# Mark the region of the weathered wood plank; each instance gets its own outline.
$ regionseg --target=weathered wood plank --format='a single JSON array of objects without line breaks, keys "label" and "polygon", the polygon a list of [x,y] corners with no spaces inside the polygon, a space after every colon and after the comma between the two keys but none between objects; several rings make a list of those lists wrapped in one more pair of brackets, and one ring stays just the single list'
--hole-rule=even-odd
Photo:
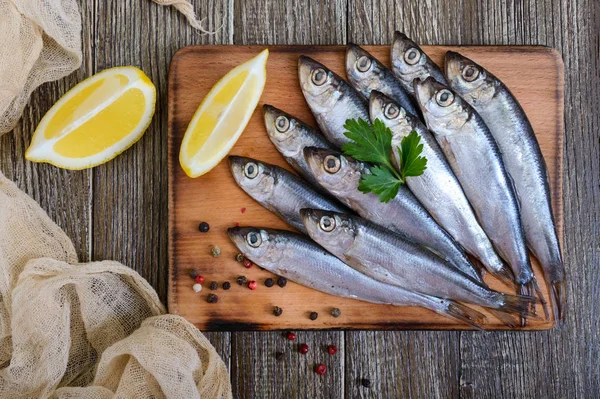
[{"label": "weathered wood plank", "polygon": [[[169,65],[173,54],[181,47],[191,44],[211,44],[231,43],[232,29],[231,23],[232,5],[228,0],[220,0],[196,2],[196,14],[206,18],[204,27],[211,31],[223,26],[215,35],[204,35],[190,27],[184,17],[172,7],[161,7],[149,1],[130,0],[126,1],[95,1],[94,72],[118,65],[131,65],[141,68],[156,85],[158,97],[153,121],[143,138],[130,149],[112,161],[93,170],[93,259],[115,259],[131,267],[148,280],[157,291],[162,301],[166,303],[167,277],[167,136],[167,79]],[[230,352],[230,333],[214,333],[207,335],[227,364]]]}]

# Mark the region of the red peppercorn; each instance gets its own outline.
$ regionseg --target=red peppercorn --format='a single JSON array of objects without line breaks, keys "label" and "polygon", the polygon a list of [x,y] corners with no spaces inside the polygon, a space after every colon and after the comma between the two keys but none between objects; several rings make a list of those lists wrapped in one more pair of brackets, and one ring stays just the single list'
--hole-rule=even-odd
[{"label": "red peppercorn", "polygon": [[287,338],[288,340],[292,340],[292,341],[296,339],[296,334],[290,331],[290,332],[287,333]]},{"label": "red peppercorn", "polygon": [[257,282],[253,280],[252,280],[248,282],[248,288],[252,290],[255,290],[257,287]]},{"label": "red peppercorn", "polygon": [[244,207],[245,208],[241,208],[241,212],[243,215],[246,211],[246,208]]},{"label": "red peppercorn", "polygon": [[324,375],[326,372],[326,366],[323,364],[318,364],[315,370],[316,373],[320,375]]},{"label": "red peppercorn", "polygon": [[195,277],[195,282],[199,284],[202,284],[204,281],[204,277],[200,275],[199,275]]},{"label": "red peppercorn", "polygon": [[335,345],[331,345],[328,347],[328,351],[330,355],[333,355],[337,353],[338,349]]},{"label": "red peppercorn", "polygon": [[252,261],[251,261],[247,258],[245,258],[244,257],[243,262],[244,267],[249,268],[251,268],[253,265]]},{"label": "red peppercorn", "polygon": [[237,221],[235,224],[236,227],[239,227],[240,225],[239,221],[238,223]]},{"label": "red peppercorn", "polygon": [[306,344],[300,344],[299,347],[299,351],[301,354],[305,354],[308,353],[309,349],[308,345]]}]

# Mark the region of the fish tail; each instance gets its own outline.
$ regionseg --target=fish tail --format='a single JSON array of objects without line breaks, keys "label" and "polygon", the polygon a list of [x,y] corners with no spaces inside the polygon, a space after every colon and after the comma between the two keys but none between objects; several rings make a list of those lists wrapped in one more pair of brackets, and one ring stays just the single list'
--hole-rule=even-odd
[{"label": "fish tail", "polygon": [[[515,327],[519,324],[519,318],[522,327],[523,325],[524,327],[523,320],[528,319],[540,319],[540,317],[535,314],[535,305],[539,300],[535,296],[517,295],[499,294],[502,303],[494,309],[489,310],[504,323],[511,327]],[[518,316],[518,320],[514,315]]]},{"label": "fish tail", "polygon": [[510,286],[514,286],[515,284],[515,279],[513,274],[511,270],[507,265],[503,265],[503,267],[490,273],[494,275],[494,276],[498,278]]},{"label": "fish tail", "polygon": [[566,282],[564,279],[559,281],[552,281],[550,284],[551,291],[550,292],[553,311],[555,322],[560,323],[564,318],[564,314],[566,307]]},{"label": "fish tail", "polygon": [[469,325],[479,330],[485,330],[481,325],[485,323],[486,319],[487,319],[485,315],[469,307],[454,301],[446,301],[448,305],[444,308],[435,310],[439,313],[443,315]]},{"label": "fish tail", "polygon": [[[530,280],[530,281],[524,284],[520,284],[518,287],[518,294],[526,296],[537,297],[542,305],[546,320],[550,319],[549,318],[549,313],[547,303],[543,296],[543,295],[534,275]],[[521,322],[521,326],[525,326],[525,321],[522,317]],[[535,304],[532,304],[533,307],[535,311]]]}]

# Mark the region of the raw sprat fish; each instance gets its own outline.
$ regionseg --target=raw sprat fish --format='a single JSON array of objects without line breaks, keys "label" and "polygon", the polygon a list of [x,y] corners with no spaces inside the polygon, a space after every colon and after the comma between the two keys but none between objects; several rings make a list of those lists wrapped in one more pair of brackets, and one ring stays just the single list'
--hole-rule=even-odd
[{"label": "raw sprat fish", "polygon": [[373,223],[359,217],[330,211],[311,209],[302,209],[301,213],[303,221],[310,237],[332,254],[359,271],[384,283],[398,286],[411,291],[474,304],[490,308],[498,318],[510,326],[514,326],[514,318],[509,314],[516,313],[523,317],[536,317],[533,306],[536,302],[536,297],[508,295],[493,290],[456,269],[424,249]]},{"label": "raw sprat fish", "polygon": [[343,212],[349,211],[344,207],[330,198],[326,197],[315,189],[302,179],[280,167],[258,161],[254,159],[238,156],[229,156],[229,163],[231,171],[236,182],[244,191],[263,206],[278,216],[287,223],[300,231],[306,232],[299,213],[300,209],[307,207],[315,207]]},{"label": "raw sprat fish", "polygon": [[399,162],[398,148],[402,139],[414,131],[420,136],[423,147],[422,155],[427,158],[427,167],[421,176],[407,176],[406,183],[409,189],[437,222],[469,253],[479,260],[484,267],[491,273],[508,282],[512,282],[512,274],[503,261],[496,253],[489,239],[480,225],[460,185],[437,142],[420,119],[409,112],[390,98],[377,91],[372,91],[370,101],[370,116],[372,121],[379,119],[392,131],[392,150],[394,154],[393,160],[398,168]]},{"label": "raw sprat fish", "polygon": [[353,44],[348,44],[346,54],[346,73],[349,83],[368,100],[372,91],[375,90],[380,91],[396,101],[411,114],[416,115],[420,112],[416,104],[412,95],[410,95],[390,70],[368,52],[357,45]]},{"label": "raw sprat fish", "polygon": [[445,57],[446,73],[451,86],[476,110],[483,119],[499,147],[504,164],[514,183],[519,201],[521,218],[529,248],[540,262],[551,289],[554,316],[556,320],[562,319],[566,301],[565,282],[565,272],[552,211],[548,174],[545,161],[531,125],[523,109],[512,93],[499,79],[477,63],[455,52],[448,52]]},{"label": "raw sprat fish", "polygon": [[345,135],[346,130],[344,126],[347,119],[358,118],[368,120],[367,101],[352,86],[339,76],[318,62],[306,56],[300,56],[298,62],[298,70],[300,85],[304,96],[322,132],[330,143],[338,148],[350,141]]},{"label": "raw sprat fish", "polygon": [[313,177],[336,198],[363,217],[391,230],[401,235],[405,238],[430,250],[453,265],[464,273],[480,281],[480,277],[466,256],[445,230],[440,227],[405,185],[401,185],[396,196],[387,203],[381,202],[375,193],[364,193],[359,190],[359,185],[362,174],[369,173],[367,165],[337,151],[310,147],[306,147],[305,156]]},{"label": "raw sprat fish", "polygon": [[498,252],[511,266],[520,294],[533,296],[537,295],[544,301],[530,263],[514,185],[505,167],[498,147],[487,126],[477,112],[465,101],[446,86],[436,82],[432,77],[424,81],[415,81],[415,92],[428,127],[434,134],[460,183],[482,226]]},{"label": "raw sprat fish", "polygon": [[271,272],[300,284],[328,294],[380,304],[389,304],[397,306],[421,306],[448,317],[470,325],[476,328],[480,328],[485,319],[484,315],[466,306],[453,301],[421,294],[383,283],[355,270],[326,251],[304,235],[287,231],[250,227],[236,227],[228,229],[228,235],[239,250],[247,257],[257,264]]}]

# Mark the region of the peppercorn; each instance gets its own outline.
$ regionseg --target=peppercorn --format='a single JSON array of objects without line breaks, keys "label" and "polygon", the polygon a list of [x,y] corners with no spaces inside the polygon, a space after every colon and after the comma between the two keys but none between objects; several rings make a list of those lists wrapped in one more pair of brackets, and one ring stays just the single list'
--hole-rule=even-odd
[{"label": "peppercorn", "polygon": [[334,308],[331,313],[333,317],[337,317],[336,318],[340,316],[341,314],[341,310],[338,308]]},{"label": "peppercorn", "polygon": [[284,352],[281,352],[279,351],[275,353],[275,356],[276,360],[281,360],[284,356]]},{"label": "peppercorn", "polygon": [[196,292],[200,292],[202,289],[202,285],[197,283],[193,285],[193,290]]},{"label": "peppercorn", "polygon": [[218,288],[218,283],[216,281],[212,281],[209,286],[210,290],[217,290]]},{"label": "peppercorn", "polygon": [[366,378],[362,378],[361,381],[361,385],[366,388],[370,388],[371,387],[371,383],[370,379]]},{"label": "peppercorn", "polygon": [[328,347],[328,351],[330,355],[333,355],[337,353],[338,349],[335,345],[331,345]]},{"label": "peppercorn", "polygon": [[231,286],[230,282],[227,281],[222,284],[222,288],[225,290],[229,290],[231,287]]},{"label": "peppercorn", "polygon": [[290,331],[287,334],[287,338],[288,340],[292,340],[292,341],[296,339],[296,334]]},{"label": "peppercorn", "polygon": [[251,290],[255,290],[257,287],[257,282],[253,280],[252,280],[248,282],[248,288]]},{"label": "peppercorn", "polygon": [[201,284],[204,282],[204,277],[200,275],[197,275],[195,278],[196,283]]},{"label": "peppercorn", "polygon": [[318,364],[316,367],[315,372],[320,375],[324,375],[326,372],[326,366],[323,364]]},{"label": "peppercorn", "polygon": [[275,316],[279,316],[283,313],[283,309],[277,306],[275,306],[273,312],[273,313]]},{"label": "peppercorn", "polygon": [[318,318],[318,313],[313,311],[312,313],[311,311],[309,318],[310,316],[310,319],[314,321],[315,320]]},{"label": "peppercorn", "polygon": [[248,258],[244,258],[243,261],[243,263],[244,267],[249,268],[251,268],[253,264]]},{"label": "peppercorn", "polygon": [[246,208],[244,207],[245,208],[241,208],[241,212],[243,215],[246,211]]},{"label": "peppercorn", "polygon": [[208,223],[206,222],[201,222],[198,227],[200,232],[205,233],[209,231],[210,227]]},{"label": "peppercorn", "polygon": [[194,279],[198,276],[198,272],[194,269],[192,270],[191,270],[189,274],[192,279]]},{"label": "peppercorn", "polygon": [[287,279],[284,277],[279,277],[277,283],[279,287],[285,287],[287,283]]},{"label": "peppercorn", "polygon": [[299,353],[304,354],[308,353],[309,349],[308,345],[304,343],[299,345]]},{"label": "peppercorn", "polygon": [[207,298],[207,302],[210,303],[214,303],[218,302],[218,296],[214,294],[210,293],[212,294],[208,294]]},{"label": "peppercorn", "polygon": [[237,283],[240,285],[244,285],[247,281],[246,277],[244,276],[239,276],[237,279]]},{"label": "peppercorn", "polygon": [[215,246],[212,247],[211,251],[211,255],[215,258],[217,258],[221,253],[221,251],[219,247],[215,245]]},{"label": "peppercorn", "polygon": [[265,286],[270,288],[271,287],[274,285],[274,282],[272,278],[266,278],[264,282]]},{"label": "peppercorn", "polygon": [[244,255],[242,253],[238,253],[235,258],[236,261],[238,262],[242,262],[244,259]]}]

